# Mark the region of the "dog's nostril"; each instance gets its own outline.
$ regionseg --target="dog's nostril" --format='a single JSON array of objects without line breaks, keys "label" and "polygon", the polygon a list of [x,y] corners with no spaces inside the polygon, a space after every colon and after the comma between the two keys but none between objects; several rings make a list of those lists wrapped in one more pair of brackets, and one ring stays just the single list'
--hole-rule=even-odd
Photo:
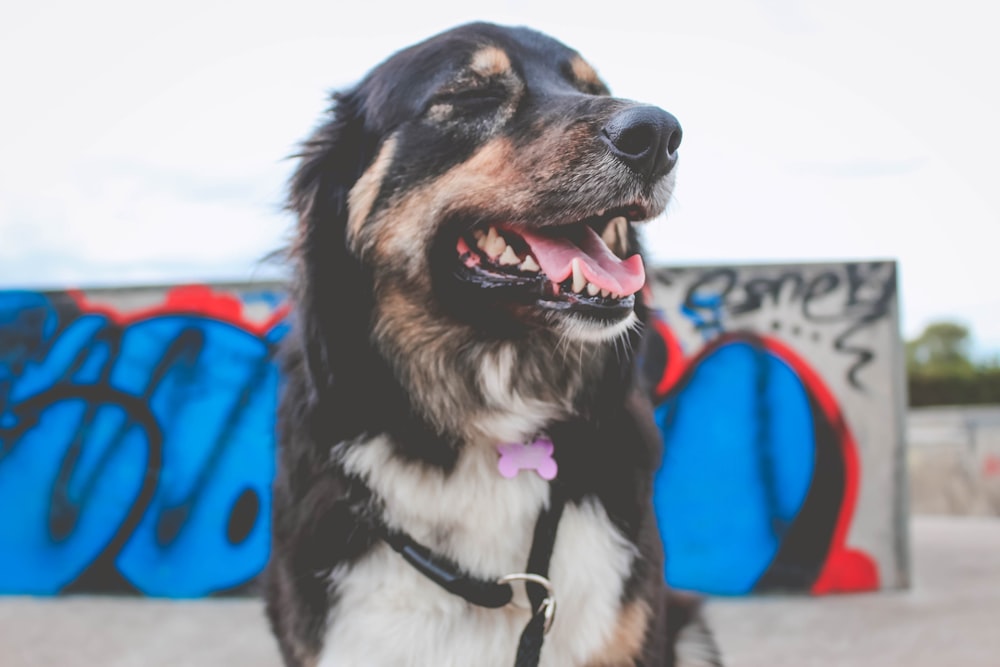
[{"label": "dog's nostril", "polygon": [[677,152],[681,142],[683,131],[678,123],[676,127],[670,134],[668,139],[667,150],[668,154],[672,156]]},{"label": "dog's nostril", "polygon": [[666,174],[673,165],[675,155],[680,145],[682,134],[680,124],[674,116],[657,107],[649,106],[636,106],[619,111],[607,123],[603,129],[603,138],[613,153],[620,159],[644,177],[654,179]]},{"label": "dog's nostril", "polygon": [[616,127],[611,129],[605,127],[605,133],[617,150],[624,156],[638,157],[655,146],[656,142],[656,128],[645,123],[620,128]]}]

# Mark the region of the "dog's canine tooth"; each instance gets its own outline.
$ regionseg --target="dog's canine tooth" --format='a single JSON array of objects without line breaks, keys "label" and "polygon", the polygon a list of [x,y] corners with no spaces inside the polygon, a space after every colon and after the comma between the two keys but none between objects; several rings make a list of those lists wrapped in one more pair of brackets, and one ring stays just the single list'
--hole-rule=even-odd
[{"label": "dog's canine tooth", "polygon": [[540,271],[540,267],[532,255],[528,254],[518,268],[522,271],[535,272]]},{"label": "dog's canine tooth", "polygon": [[572,283],[572,291],[578,293],[582,292],[587,282],[587,281],[583,274],[579,258],[574,258],[571,263],[572,267],[572,274],[573,278]]},{"label": "dog's canine tooth", "polygon": [[497,231],[495,227],[490,226],[486,235],[481,241],[481,246],[482,250],[492,257],[498,257],[502,252],[504,247],[496,248],[502,242],[505,247],[506,243],[502,238]]},{"label": "dog's canine tooth", "polygon": [[495,259],[503,255],[504,251],[509,247],[503,238],[499,237],[488,249],[490,256]]},{"label": "dog's canine tooth", "polygon": [[498,260],[499,264],[509,266],[518,265],[521,260],[511,246],[507,245]]},{"label": "dog's canine tooth", "polygon": [[478,241],[486,236],[486,233],[481,229],[477,229],[473,231],[473,237]]},{"label": "dog's canine tooth", "polygon": [[608,222],[601,236],[602,239],[608,247],[613,252],[621,257],[625,254],[626,250],[627,236],[627,219],[621,215]]},{"label": "dog's canine tooth", "polygon": [[600,292],[600,288],[598,286],[588,282],[586,286],[587,293],[591,296],[596,296]]},{"label": "dog's canine tooth", "polygon": [[497,232],[496,228],[491,226],[487,235],[484,250],[492,258],[496,258],[502,255],[506,248],[508,247],[505,239]]}]

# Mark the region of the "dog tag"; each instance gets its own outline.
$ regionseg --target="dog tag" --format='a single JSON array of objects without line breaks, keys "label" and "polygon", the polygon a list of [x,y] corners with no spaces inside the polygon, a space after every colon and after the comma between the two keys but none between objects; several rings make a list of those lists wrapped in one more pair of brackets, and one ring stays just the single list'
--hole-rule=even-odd
[{"label": "dog tag", "polygon": [[533,470],[543,479],[547,481],[554,479],[557,475],[558,467],[553,457],[554,445],[548,438],[541,437],[528,444],[514,443],[504,443],[497,446],[500,456],[498,463],[498,468],[501,475],[506,478],[513,478],[522,470]]}]

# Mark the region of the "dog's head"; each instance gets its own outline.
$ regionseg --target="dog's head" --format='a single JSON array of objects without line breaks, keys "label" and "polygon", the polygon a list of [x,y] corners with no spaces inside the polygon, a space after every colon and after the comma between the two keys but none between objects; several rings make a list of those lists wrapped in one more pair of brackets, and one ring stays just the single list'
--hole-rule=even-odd
[{"label": "dog's head", "polygon": [[429,341],[447,331],[473,331],[478,340],[546,336],[600,345],[624,333],[634,323],[637,295],[646,280],[634,225],[660,215],[669,199],[681,130],[675,118],[661,109],[612,97],[593,69],[576,51],[529,29],[473,24],[453,29],[396,54],[370,72],[354,89],[336,95],[331,117],[308,141],[292,185],[291,207],[300,215],[297,245],[300,276],[300,305],[309,310],[307,325],[333,332],[346,318],[362,316],[367,333],[398,338],[400,328]]}]

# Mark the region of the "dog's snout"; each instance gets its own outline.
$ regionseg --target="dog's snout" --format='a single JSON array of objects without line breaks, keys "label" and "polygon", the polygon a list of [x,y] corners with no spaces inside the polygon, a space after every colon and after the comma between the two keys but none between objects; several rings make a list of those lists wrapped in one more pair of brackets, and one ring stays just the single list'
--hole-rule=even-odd
[{"label": "dog's snout", "polygon": [[679,122],[673,115],[657,107],[651,106],[636,106],[619,111],[605,125],[602,132],[602,137],[614,155],[645,178],[652,181],[667,174],[676,162],[676,153],[681,142],[682,132]]}]

